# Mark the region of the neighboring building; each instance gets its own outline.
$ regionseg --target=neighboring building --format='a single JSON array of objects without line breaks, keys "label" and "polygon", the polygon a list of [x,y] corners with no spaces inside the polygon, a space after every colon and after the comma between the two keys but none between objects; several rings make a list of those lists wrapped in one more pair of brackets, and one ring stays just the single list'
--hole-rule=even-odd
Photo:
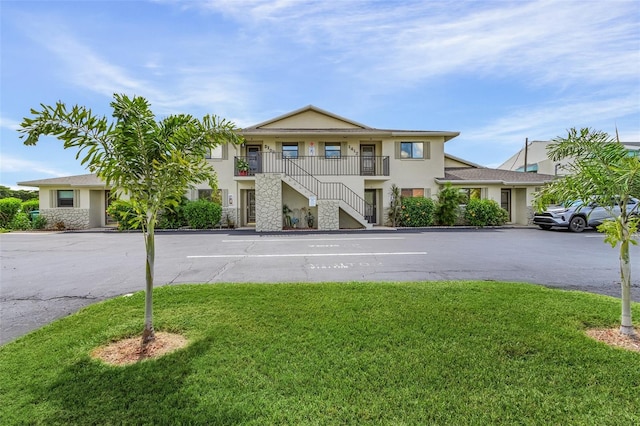
[{"label": "neighboring building", "polygon": [[[449,183],[471,196],[494,199],[510,212],[510,223],[528,224],[532,215],[530,208],[536,188],[551,180],[554,176],[489,169],[444,153],[444,144],[457,136],[459,132],[379,129],[369,127],[313,106],[309,106],[241,130],[246,141],[240,146],[224,144],[211,153],[210,161],[218,175],[218,185],[223,207],[222,222],[233,221],[237,226],[254,227],[258,232],[283,230],[283,226],[310,227],[306,217],[313,217],[311,227],[323,230],[370,227],[387,223],[386,212],[389,206],[391,185],[395,184],[405,196],[435,197],[443,184]],[[40,187],[40,210],[50,225],[62,221],[69,228],[93,228],[110,224],[105,212],[110,190],[92,174],[72,177],[20,182],[23,186]],[[212,188],[200,185],[186,196],[191,199],[211,196]]]},{"label": "neighboring building", "polygon": [[[499,166],[498,169],[516,171],[521,172],[525,171],[525,156],[527,164],[526,171],[560,176],[568,174],[564,166],[570,163],[570,159],[564,159],[561,161],[553,161],[548,157],[547,148],[554,141],[532,141],[527,144],[526,153],[524,147]],[[623,143],[631,155],[640,155],[640,142],[627,142]]]},{"label": "neighboring building", "polygon": [[39,188],[39,213],[47,219],[47,227],[52,228],[59,224],[59,229],[63,226],[70,229],[79,229],[98,228],[111,224],[111,220],[106,216],[106,209],[110,191],[103,181],[94,174],[45,179],[17,183],[19,185]]}]

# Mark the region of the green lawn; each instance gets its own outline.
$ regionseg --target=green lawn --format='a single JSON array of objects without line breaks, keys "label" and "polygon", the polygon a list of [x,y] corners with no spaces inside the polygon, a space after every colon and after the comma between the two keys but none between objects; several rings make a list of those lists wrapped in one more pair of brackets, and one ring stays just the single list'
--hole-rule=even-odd
[{"label": "green lawn", "polygon": [[[167,286],[155,290],[155,329],[182,333],[191,340],[188,347],[156,360],[149,360],[125,367],[111,367],[89,357],[91,349],[142,330],[143,293],[122,297],[92,306],[0,348],[0,424],[364,424],[548,424],[623,425],[640,424],[640,354],[610,347],[586,337],[583,330],[593,326],[614,326],[619,323],[620,300],[585,293],[560,291],[527,284],[484,282],[419,282],[411,283],[285,284],[264,285],[232,284]],[[635,319],[640,317],[640,304],[633,304]]]}]

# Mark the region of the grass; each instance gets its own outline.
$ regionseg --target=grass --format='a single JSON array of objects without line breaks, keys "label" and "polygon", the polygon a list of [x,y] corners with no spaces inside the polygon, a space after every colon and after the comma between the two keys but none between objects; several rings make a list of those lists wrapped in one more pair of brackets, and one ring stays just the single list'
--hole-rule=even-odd
[{"label": "grass", "polygon": [[[183,333],[191,341],[188,347],[163,357],[124,367],[109,366],[88,357],[93,348],[140,332],[143,315],[143,293],[95,304],[0,348],[0,422],[4,424],[404,424],[640,424],[640,354],[608,347],[585,336],[585,328],[615,326],[619,320],[620,300],[585,293],[554,290],[527,284],[486,282],[417,282],[411,283],[291,284],[257,285],[234,284],[166,286],[155,290],[155,323],[158,330]],[[639,304],[633,304],[635,319],[640,315]]]}]

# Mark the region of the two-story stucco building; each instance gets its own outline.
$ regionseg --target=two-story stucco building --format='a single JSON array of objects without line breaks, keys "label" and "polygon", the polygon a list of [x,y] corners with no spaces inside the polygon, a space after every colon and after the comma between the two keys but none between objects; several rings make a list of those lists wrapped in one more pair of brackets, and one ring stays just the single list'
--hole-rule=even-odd
[{"label": "two-story stucco building", "polygon": [[[435,197],[442,186],[448,182],[471,196],[493,199],[509,212],[511,223],[528,224],[532,215],[531,206],[536,188],[551,180],[553,176],[485,168],[445,153],[445,144],[460,133],[451,131],[403,130],[378,129],[364,125],[313,106],[309,106],[240,130],[245,142],[241,145],[220,145],[210,156],[209,160],[216,171],[223,209],[222,222],[232,221],[238,226],[255,228],[259,232],[281,230],[285,227],[312,228],[323,230],[354,228],[366,229],[385,224],[392,184],[400,188],[403,196]],[[110,224],[104,208],[109,201],[109,188],[92,174],[21,182],[22,186],[35,186],[40,188],[40,211],[47,219],[50,226],[63,222],[67,228],[77,229],[101,227]],[[191,199],[210,196],[213,189],[200,185],[186,196]]]}]

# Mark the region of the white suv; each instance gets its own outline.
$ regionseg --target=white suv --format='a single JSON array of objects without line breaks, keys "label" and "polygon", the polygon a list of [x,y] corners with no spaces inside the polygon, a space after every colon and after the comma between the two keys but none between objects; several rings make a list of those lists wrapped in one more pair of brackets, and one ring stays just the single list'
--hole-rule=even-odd
[{"label": "white suv", "polygon": [[[576,201],[550,207],[544,212],[534,214],[533,223],[543,229],[548,230],[554,227],[564,227],[573,232],[581,232],[587,227],[596,227],[606,220],[611,219],[620,215],[620,205],[614,206],[612,211],[595,203],[585,203],[581,201]],[[627,205],[627,211],[629,216],[640,213],[639,200],[635,198],[630,198]]]}]

